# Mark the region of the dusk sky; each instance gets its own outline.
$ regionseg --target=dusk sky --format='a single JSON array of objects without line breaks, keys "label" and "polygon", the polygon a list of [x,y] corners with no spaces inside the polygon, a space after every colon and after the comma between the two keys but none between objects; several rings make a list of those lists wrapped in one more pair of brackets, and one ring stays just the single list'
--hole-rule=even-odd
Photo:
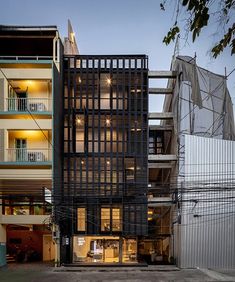
[{"label": "dusk sky", "polygon": [[[67,33],[67,20],[70,19],[75,32],[79,50],[81,54],[147,54],[149,57],[149,68],[153,70],[169,70],[174,48],[174,43],[167,47],[162,43],[162,39],[174,22],[174,13],[176,1],[170,1],[166,11],[160,11],[160,0],[71,0],[9,0],[1,2],[0,19],[0,24],[9,25],[57,25],[62,39]],[[224,74],[227,68],[227,74],[235,68],[235,56],[230,57],[230,51],[226,50],[223,54],[216,59],[212,59],[208,53],[216,39],[213,36],[217,28],[215,24],[211,24],[207,31],[202,32],[200,39],[193,44],[190,37],[187,44],[182,38],[180,41],[180,55],[185,55],[194,56],[196,51],[198,65],[220,74]],[[228,87],[233,100],[233,105],[235,102],[235,71],[228,77]],[[154,98],[150,106],[150,111],[160,111],[162,103]],[[157,84],[160,87],[164,85]]]}]

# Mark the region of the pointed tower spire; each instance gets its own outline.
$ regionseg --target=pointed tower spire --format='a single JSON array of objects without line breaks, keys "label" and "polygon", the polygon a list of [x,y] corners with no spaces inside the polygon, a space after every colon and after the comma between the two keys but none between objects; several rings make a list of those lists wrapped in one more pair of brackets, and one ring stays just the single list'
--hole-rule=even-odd
[{"label": "pointed tower spire", "polygon": [[68,37],[65,37],[64,42],[64,54],[67,55],[78,55],[79,53],[79,52],[76,41],[75,34],[72,27],[70,20],[68,18]]}]

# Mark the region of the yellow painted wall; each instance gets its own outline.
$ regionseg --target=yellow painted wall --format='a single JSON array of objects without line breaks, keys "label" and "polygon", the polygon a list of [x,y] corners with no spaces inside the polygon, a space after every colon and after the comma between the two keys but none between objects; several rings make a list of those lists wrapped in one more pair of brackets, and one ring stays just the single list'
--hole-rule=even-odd
[{"label": "yellow painted wall", "polygon": [[1,215],[0,218],[0,242],[6,242],[6,227],[5,226],[1,224]]},{"label": "yellow painted wall", "polygon": [[55,244],[52,239],[52,235],[44,234],[43,237],[43,261],[51,261],[55,259]]},{"label": "yellow painted wall", "polygon": [[4,109],[4,78],[1,77],[1,74],[0,77],[0,111],[3,111]]},{"label": "yellow painted wall", "polygon": [[44,131],[43,130],[44,134],[39,130],[23,130],[21,131],[10,131],[8,132],[9,148],[15,148],[15,139],[27,139],[27,148],[30,149],[37,149],[35,148],[42,149],[47,149],[51,147],[50,143],[48,142],[49,138],[49,136],[48,131]]},{"label": "yellow painted wall", "polygon": [[1,162],[4,158],[4,147],[5,149],[4,142],[4,130],[2,129],[0,129],[0,160]]}]

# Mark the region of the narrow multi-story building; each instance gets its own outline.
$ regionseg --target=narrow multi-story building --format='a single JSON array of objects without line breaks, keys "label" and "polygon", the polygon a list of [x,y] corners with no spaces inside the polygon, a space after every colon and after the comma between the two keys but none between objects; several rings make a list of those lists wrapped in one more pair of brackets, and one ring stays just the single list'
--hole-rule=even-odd
[{"label": "narrow multi-story building", "polygon": [[61,181],[63,187],[55,187],[55,197],[60,199],[55,207],[56,213],[56,220],[60,227],[61,241],[61,263],[130,263],[137,262],[138,253],[137,248],[138,238],[147,234],[147,195],[148,173],[147,169],[148,115],[148,58],[144,55],[120,56],[93,56],[79,55],[79,56],[64,56],[64,107],[63,111],[64,127],[63,171]]},{"label": "narrow multi-story building", "polygon": [[[173,58],[171,71],[149,71],[147,55],[79,55],[73,30],[69,22],[63,50],[57,28],[53,26],[28,27],[0,26],[0,266],[6,264],[6,253],[9,260],[26,261],[55,259],[56,265],[76,263],[83,264],[122,263],[132,265],[139,262],[156,263],[175,263],[181,267],[234,268],[234,207],[233,203],[235,130],[231,99],[226,86],[226,77],[214,74],[196,66],[196,59],[179,56]],[[162,112],[148,112],[148,100],[159,94],[166,95]],[[167,88],[148,87],[149,80],[168,79]]]},{"label": "narrow multi-story building", "polygon": [[58,143],[53,131],[53,127],[57,126],[58,121],[53,118],[53,114],[55,105],[54,101],[59,102],[60,94],[60,69],[61,45],[57,27],[53,26],[40,26],[36,27],[24,26],[0,26],[0,185],[0,265],[5,265],[6,253],[9,259],[19,261],[48,260],[54,259],[55,255],[54,245],[49,226],[51,222],[51,203],[52,175],[54,169],[53,162],[57,163],[57,156],[53,157],[52,144]]}]

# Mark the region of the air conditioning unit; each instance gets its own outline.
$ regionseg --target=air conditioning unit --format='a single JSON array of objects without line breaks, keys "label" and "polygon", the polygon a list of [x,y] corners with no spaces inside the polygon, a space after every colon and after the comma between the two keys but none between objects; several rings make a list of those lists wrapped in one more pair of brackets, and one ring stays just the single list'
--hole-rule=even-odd
[{"label": "air conditioning unit", "polygon": [[29,105],[29,109],[31,112],[40,111],[45,111],[45,105],[42,103],[30,103]]},{"label": "air conditioning unit", "polygon": [[41,152],[29,152],[28,155],[28,161],[33,162],[40,162],[45,161],[45,155]]}]

